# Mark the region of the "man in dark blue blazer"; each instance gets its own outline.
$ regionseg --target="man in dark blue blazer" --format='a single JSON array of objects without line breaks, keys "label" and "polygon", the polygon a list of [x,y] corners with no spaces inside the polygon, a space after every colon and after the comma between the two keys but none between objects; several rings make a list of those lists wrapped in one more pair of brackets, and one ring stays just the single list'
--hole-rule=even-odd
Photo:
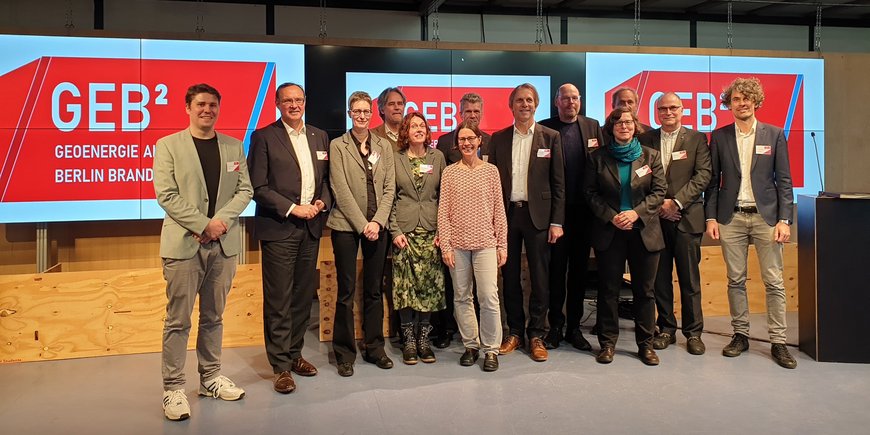
[{"label": "man in dark blue blazer", "polygon": [[705,198],[706,231],[709,237],[720,240],[728,276],[728,296],[734,332],[731,342],[723,349],[723,356],[735,357],[748,350],[749,314],[746,289],[748,245],[751,241],[755,246],[765,287],[768,325],[772,357],[782,368],[795,368],[797,363],[786,348],[786,301],[782,275],[783,269],[783,244],[789,241],[791,220],[793,215],[793,195],[786,138],[782,129],[756,120],[755,112],[763,104],[764,94],[760,81],[756,78],[737,78],[722,94],[721,103],[730,108],[736,122],[715,130],[711,135],[712,177]]},{"label": "man in dark blue blazer", "polygon": [[275,374],[274,389],[286,395],[297,388],[290,372],[303,376],[315,376],[318,369],[302,357],[303,339],[309,323],[311,306],[316,286],[317,260],[322,229],[326,219],[325,211],[332,203],[328,177],[328,137],[324,131],[303,122],[306,99],[303,87],[292,83],[283,83],[276,91],[276,104],[281,113],[281,119],[252,133],[248,160],[256,205],[254,237],[261,242],[264,309],[264,334],[267,356]]}]

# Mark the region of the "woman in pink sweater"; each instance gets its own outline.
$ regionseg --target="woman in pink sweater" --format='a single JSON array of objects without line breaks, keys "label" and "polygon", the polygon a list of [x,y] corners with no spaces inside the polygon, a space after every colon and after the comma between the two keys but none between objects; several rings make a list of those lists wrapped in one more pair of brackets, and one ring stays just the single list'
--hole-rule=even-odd
[{"label": "woman in pink sweater", "polygon": [[[457,129],[456,144],[462,155],[462,159],[446,168],[442,176],[441,193],[438,214],[438,232],[443,261],[449,268],[453,280],[455,315],[466,351],[460,358],[460,365],[470,366],[475,363],[482,348],[485,355],[483,371],[494,371],[498,369],[497,353],[502,339],[502,333],[497,281],[498,268],[505,264],[507,257],[507,226],[498,169],[477,157],[482,135],[478,126],[462,122]],[[475,315],[473,300],[473,285],[476,281],[480,310],[480,326]]]}]

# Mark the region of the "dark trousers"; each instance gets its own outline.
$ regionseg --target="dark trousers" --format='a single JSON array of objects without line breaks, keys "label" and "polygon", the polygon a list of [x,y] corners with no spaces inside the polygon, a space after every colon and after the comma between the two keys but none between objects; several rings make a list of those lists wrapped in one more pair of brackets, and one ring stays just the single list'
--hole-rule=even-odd
[{"label": "dark trousers", "polygon": [[[588,266],[590,254],[590,240],[589,225],[591,217],[588,211],[577,206],[569,205],[566,209],[566,217],[563,229],[565,234],[551,248],[550,272],[549,279],[550,286],[548,318],[550,329],[560,331],[565,325],[569,334],[579,329],[584,310],[583,304],[586,289]],[[563,315],[563,306],[566,311]]]},{"label": "dark trousers", "polygon": [[[549,304],[549,272],[550,246],[547,242],[548,230],[538,230],[532,223],[528,207],[517,207],[511,204],[508,211],[508,257],[506,263],[502,268],[503,288],[509,333],[523,338],[526,332],[529,338],[543,337],[545,333],[546,317]],[[527,331],[523,304],[524,300],[521,278],[521,257],[523,244],[525,244],[530,278],[530,293],[528,306],[529,316]]]},{"label": "dark trousers", "polygon": [[701,288],[699,266],[702,234],[693,234],[684,232],[678,228],[678,223],[662,219],[661,225],[666,246],[660,254],[658,269],[655,282],[655,295],[658,314],[657,325],[660,331],[675,335],[677,327],[677,322],[674,312],[674,290],[672,272],[675,262],[680,290],[681,310],[681,318],[683,326],[683,333],[687,338],[693,336],[700,336],[703,329],[703,319],[701,297]]},{"label": "dark trousers", "polygon": [[332,231],[332,243],[335,257],[338,291],[333,332],[333,346],[337,363],[354,362],[356,355],[353,308],[353,301],[357,272],[356,267],[358,250],[361,246],[363,257],[363,322],[364,346],[369,357],[376,358],[385,355],[384,346],[383,325],[384,309],[382,297],[382,288],[388,240],[383,230],[376,241],[369,241],[364,236],[352,232]]},{"label": "dark trousers", "polygon": [[618,301],[626,260],[628,261],[631,277],[635,323],[635,338],[639,349],[652,347],[655,319],[654,283],[660,253],[648,251],[643,243],[639,230],[622,231],[617,229],[609,247],[603,251],[595,250],[601,284],[598,293],[598,308],[599,342],[601,346],[615,346],[619,335],[618,312]]},{"label": "dark trousers", "polygon": [[304,342],[304,336],[309,324],[312,301],[316,287],[315,279],[319,246],[319,238],[312,236],[304,225],[294,229],[286,239],[273,241],[261,241],[263,288],[263,316],[265,346],[268,359],[275,373],[290,371],[293,359],[300,358]]}]

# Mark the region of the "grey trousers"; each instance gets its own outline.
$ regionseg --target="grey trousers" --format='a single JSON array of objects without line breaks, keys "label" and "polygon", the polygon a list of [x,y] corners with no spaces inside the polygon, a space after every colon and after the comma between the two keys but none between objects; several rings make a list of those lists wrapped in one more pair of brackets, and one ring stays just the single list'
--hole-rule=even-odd
[{"label": "grey trousers", "polygon": [[[466,348],[480,349],[485,353],[493,352],[497,353],[502,341],[502,326],[497,281],[498,272],[496,248],[490,248],[473,251],[454,249],[455,267],[450,270],[454,288],[454,313],[463,343]],[[477,292],[480,308],[480,326],[477,320],[474,307],[473,298],[474,281],[477,283]]]},{"label": "grey trousers", "polygon": [[783,270],[783,245],[774,241],[774,228],[766,223],[760,214],[735,212],[731,221],[728,225],[719,224],[720,240],[727,271],[728,285],[728,297],[734,332],[748,337],[750,333],[749,311],[746,287],[748,248],[750,241],[755,245],[760,267],[761,277],[765,287],[768,329],[771,343],[778,344],[786,344],[786,299],[782,276]]},{"label": "grey trousers", "polygon": [[189,259],[163,259],[163,267],[164,277],[167,282],[166,292],[168,300],[163,335],[162,358],[162,373],[164,390],[184,389],[185,380],[184,371],[187,346],[191,325],[191,317],[197,295],[200,299],[199,308],[200,312],[196,348],[201,383],[208,381],[220,375],[220,367],[223,326],[222,317],[236,268],[236,256],[229,257],[224,255],[219,243],[213,242],[202,246],[195,256]]}]

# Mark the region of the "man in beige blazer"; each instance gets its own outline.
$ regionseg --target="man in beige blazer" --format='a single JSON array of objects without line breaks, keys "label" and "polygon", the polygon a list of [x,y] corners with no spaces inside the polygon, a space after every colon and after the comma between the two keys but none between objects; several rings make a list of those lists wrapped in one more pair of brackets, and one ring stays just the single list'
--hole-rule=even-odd
[{"label": "man in beige blazer", "polygon": [[236,139],[216,132],[214,126],[220,111],[220,93],[208,84],[197,84],[188,88],[185,100],[190,122],[189,128],[157,140],[153,166],[155,191],[158,203],[166,212],[162,230],[160,250],[168,300],[163,334],[162,371],[164,391],[163,406],[166,418],[173,420],[189,419],[190,411],[185,392],[184,365],[194,303],[198,294],[200,314],[196,347],[200,377],[199,395],[228,400],[238,400],[244,397],[245,391],[221,374],[222,316],[236,267],[236,256],[242,247],[238,218],[253,196],[242,144]]}]

